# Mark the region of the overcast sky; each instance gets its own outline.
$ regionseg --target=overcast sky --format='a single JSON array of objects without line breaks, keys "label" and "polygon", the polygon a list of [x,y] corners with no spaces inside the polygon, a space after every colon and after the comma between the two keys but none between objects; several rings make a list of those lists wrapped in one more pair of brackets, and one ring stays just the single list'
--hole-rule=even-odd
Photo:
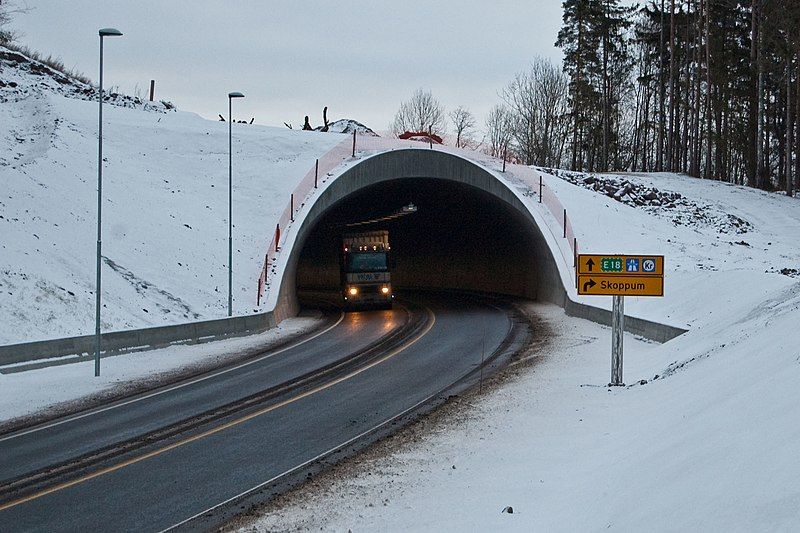
[{"label": "overcast sky", "polygon": [[146,92],[150,79],[156,79],[156,98],[172,101],[181,109],[212,118],[227,113],[227,93],[237,89],[247,96],[234,104],[240,119],[254,117],[259,124],[280,125],[285,121],[299,127],[307,113],[314,125],[320,124],[322,107],[329,106],[329,118],[354,118],[377,130],[386,130],[399,106],[418,87],[429,89],[449,109],[463,104],[475,113],[481,125],[488,110],[499,101],[498,91],[537,54],[560,62],[561,52],[553,46],[561,23],[561,0],[536,0],[518,1],[434,0],[419,2],[370,0],[192,1],[152,0],[92,0],[48,1],[26,0],[31,12],[17,16],[13,26],[21,33],[20,41],[41,52],[60,57],[67,67],[73,67],[95,80],[98,76],[98,28],[109,26],[119,29],[125,36],[105,40],[105,83],[131,93],[136,85]]}]

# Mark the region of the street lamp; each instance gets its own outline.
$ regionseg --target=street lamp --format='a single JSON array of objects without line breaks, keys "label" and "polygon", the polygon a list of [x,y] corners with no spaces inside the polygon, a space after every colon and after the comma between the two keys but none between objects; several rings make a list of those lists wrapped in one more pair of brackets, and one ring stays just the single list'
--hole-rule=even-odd
[{"label": "street lamp", "polygon": [[99,77],[99,104],[98,149],[98,193],[97,216],[97,240],[96,263],[96,320],[95,343],[95,376],[100,376],[100,357],[101,335],[100,315],[101,313],[101,245],[102,179],[102,127],[103,123],[102,119],[103,99],[103,37],[123,36],[119,30],[112,28],[103,28],[99,30],[100,46]]},{"label": "street lamp", "polygon": [[228,316],[232,317],[232,121],[232,100],[235,98],[242,98],[245,96],[240,92],[236,91],[228,93],[229,103],[229,190],[229,242],[228,265]]}]

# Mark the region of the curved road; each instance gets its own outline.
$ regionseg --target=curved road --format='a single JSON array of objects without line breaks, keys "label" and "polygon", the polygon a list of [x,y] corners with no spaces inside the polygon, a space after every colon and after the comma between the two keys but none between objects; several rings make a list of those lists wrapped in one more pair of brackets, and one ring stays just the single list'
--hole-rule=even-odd
[{"label": "curved road", "polygon": [[321,459],[389,430],[391,423],[452,391],[453,384],[463,387],[474,381],[483,359],[492,367],[516,350],[530,332],[517,324],[511,309],[477,297],[423,295],[392,311],[348,313],[317,335],[243,363],[155,391],[26,430],[0,437],[0,528],[4,531],[50,531],[103,530],[158,531],[175,527],[204,527],[217,524],[251,502],[267,500],[284,479],[296,478]]}]

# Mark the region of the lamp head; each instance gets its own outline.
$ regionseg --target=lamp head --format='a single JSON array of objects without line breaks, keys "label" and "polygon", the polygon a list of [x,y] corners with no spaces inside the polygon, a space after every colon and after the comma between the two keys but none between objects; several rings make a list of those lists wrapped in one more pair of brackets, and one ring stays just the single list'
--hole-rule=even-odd
[{"label": "lamp head", "polygon": [[231,91],[228,95],[229,98],[243,98],[245,95],[240,92],[236,91],[232,92]]},{"label": "lamp head", "polygon": [[99,37],[114,36],[120,36],[124,35],[118,30],[114,28],[103,28],[99,30]]}]

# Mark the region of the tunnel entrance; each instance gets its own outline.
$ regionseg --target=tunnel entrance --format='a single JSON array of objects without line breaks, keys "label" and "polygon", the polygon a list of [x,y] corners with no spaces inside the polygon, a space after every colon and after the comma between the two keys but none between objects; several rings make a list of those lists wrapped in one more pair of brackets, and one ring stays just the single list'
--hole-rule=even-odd
[{"label": "tunnel entrance", "polygon": [[[395,263],[392,273],[392,282],[396,294],[401,297],[404,289],[458,289],[520,296],[533,299],[537,297],[538,276],[535,229],[516,210],[498,198],[476,187],[450,180],[427,178],[405,178],[386,181],[360,189],[330,206],[309,232],[299,255],[295,282],[301,305],[309,303],[309,298],[321,293],[338,294],[340,287],[340,240],[342,233],[380,229],[388,229]],[[415,213],[390,220],[352,227],[346,224],[380,218],[395,213],[410,202],[418,207]]]}]

